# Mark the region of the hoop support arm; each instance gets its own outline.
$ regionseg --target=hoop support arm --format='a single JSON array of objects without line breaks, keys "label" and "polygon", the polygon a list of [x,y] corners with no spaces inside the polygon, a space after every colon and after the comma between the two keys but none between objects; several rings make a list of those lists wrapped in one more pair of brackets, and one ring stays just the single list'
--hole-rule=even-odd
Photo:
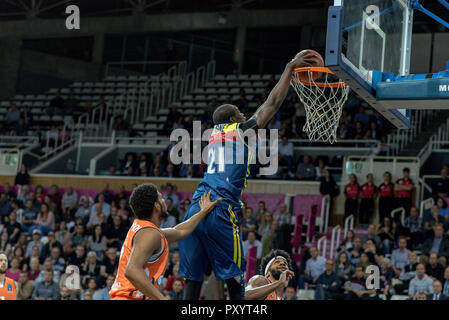
[{"label": "hoop support arm", "polygon": [[[417,1],[419,0],[413,0],[411,6],[412,9],[421,11],[422,12],[430,17],[447,28],[449,29],[449,23],[425,8]],[[440,3],[444,6],[449,9],[449,4],[444,0],[439,0]]]}]

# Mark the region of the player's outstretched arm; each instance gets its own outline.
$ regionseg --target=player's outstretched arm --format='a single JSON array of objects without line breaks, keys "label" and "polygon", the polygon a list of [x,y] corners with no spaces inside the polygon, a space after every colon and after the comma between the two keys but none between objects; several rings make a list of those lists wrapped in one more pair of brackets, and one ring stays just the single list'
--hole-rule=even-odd
[{"label": "player's outstretched arm", "polygon": [[203,194],[199,203],[201,210],[197,213],[184,222],[179,224],[172,228],[161,229],[169,243],[181,241],[193,232],[193,231],[204,217],[214,208],[216,204],[222,200],[222,198],[217,199],[217,200],[212,202],[210,199],[211,190],[208,194]]},{"label": "player's outstretched arm", "polygon": [[146,296],[154,300],[167,300],[167,298],[152,284],[144,270],[145,267],[148,261],[154,253],[160,250],[161,236],[159,232],[152,228],[145,228],[138,231],[133,240],[133,248],[131,252],[125,272],[125,277],[132,283],[134,287]]},{"label": "player's outstretched arm", "polygon": [[255,113],[252,118],[256,119],[258,128],[265,128],[268,123],[271,119],[279,110],[288,92],[292,75],[292,73],[295,68],[311,66],[314,61],[314,56],[309,54],[304,55],[295,57],[293,60],[288,63],[280,79],[276,85],[272,90],[269,95],[266,101],[259,107]]}]

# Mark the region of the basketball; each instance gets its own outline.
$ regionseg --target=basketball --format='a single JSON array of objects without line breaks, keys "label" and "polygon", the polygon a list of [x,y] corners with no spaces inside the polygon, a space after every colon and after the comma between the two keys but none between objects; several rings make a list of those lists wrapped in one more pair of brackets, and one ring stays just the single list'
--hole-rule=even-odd
[{"label": "basketball", "polygon": [[[301,56],[308,54],[312,54],[314,56],[314,60],[315,60],[312,66],[315,67],[324,67],[324,61],[321,55],[317,52],[313,50],[309,49],[299,52],[296,56],[296,57]],[[299,79],[304,82],[310,82],[308,73],[304,72],[298,75]],[[312,78],[314,81],[320,78],[322,74],[321,72],[312,72]]]}]

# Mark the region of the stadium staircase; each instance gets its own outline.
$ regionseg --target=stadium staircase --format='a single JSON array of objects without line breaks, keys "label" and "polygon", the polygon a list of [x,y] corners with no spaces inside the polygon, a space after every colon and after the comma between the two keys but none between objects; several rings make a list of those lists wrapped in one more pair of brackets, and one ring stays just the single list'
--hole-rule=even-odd
[{"label": "stadium staircase", "polygon": [[449,115],[449,111],[445,110],[440,110],[435,112],[434,110],[435,116],[428,126],[422,130],[420,134],[411,142],[405,146],[404,150],[397,155],[404,157],[409,156],[411,157],[417,156],[422,149],[430,139],[438,130],[440,126],[446,122]]}]

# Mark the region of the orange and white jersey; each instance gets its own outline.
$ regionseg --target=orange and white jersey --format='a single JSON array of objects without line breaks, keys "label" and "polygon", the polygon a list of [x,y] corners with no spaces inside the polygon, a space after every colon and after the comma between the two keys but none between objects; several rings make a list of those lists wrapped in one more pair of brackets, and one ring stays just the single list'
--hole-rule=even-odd
[{"label": "orange and white jersey", "polygon": [[[268,284],[271,284],[271,281],[267,278],[260,275],[255,275],[248,281],[248,285],[245,288],[245,290],[251,290],[256,288],[252,286],[252,282],[256,279],[260,277],[264,278],[267,280]],[[276,291],[272,291],[271,293],[267,295],[267,297],[263,300],[282,300],[281,297],[278,297]]]},{"label": "orange and white jersey", "polygon": [[151,300],[133,286],[131,282],[125,277],[125,272],[132,249],[133,238],[140,229],[147,228],[153,228],[159,231],[161,235],[161,250],[156,254],[150,257],[145,267],[145,272],[154,286],[158,288],[161,282],[167,266],[169,251],[168,243],[164,235],[157,226],[150,222],[150,221],[135,219],[129,231],[122,247],[120,257],[117,275],[113,285],[109,293],[111,298],[117,300]]},{"label": "orange and white jersey", "polygon": [[7,277],[5,277],[5,279],[4,284],[0,283],[0,300],[16,300],[16,289],[15,282],[14,280]]},{"label": "orange and white jersey", "polygon": [[[266,300],[281,300],[281,298],[277,296],[277,295],[276,291],[272,291],[265,299]],[[267,278],[266,278],[268,282],[268,284],[271,284],[271,281]]]}]

